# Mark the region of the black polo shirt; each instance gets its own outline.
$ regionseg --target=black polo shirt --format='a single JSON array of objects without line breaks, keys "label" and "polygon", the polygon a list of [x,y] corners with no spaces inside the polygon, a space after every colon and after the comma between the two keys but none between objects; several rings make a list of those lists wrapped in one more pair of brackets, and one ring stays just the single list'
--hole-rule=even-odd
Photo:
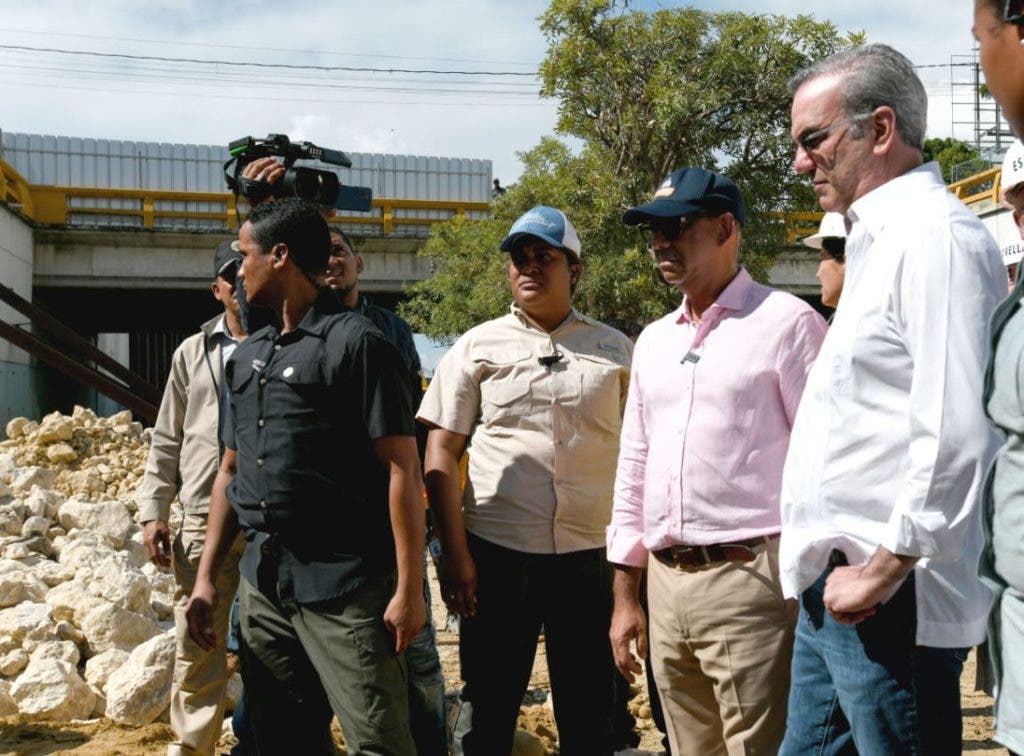
[{"label": "black polo shirt", "polygon": [[249,542],[240,566],[243,577],[262,590],[304,603],[329,599],[357,586],[363,578],[395,570],[394,542],[390,524],[388,472],[373,452],[372,441],[384,436],[414,436],[413,410],[401,356],[368,319],[351,311],[341,313],[330,296],[317,301],[294,331],[282,335],[274,325],[262,328],[240,344],[224,369],[229,400],[221,437],[226,447],[237,450],[237,474],[226,492]]}]

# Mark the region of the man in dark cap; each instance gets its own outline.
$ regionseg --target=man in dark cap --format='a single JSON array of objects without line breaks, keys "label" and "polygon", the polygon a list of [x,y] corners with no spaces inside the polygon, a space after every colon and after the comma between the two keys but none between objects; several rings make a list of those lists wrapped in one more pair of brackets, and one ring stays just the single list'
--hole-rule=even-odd
[{"label": "man in dark cap", "polygon": [[647,655],[647,619],[638,598],[641,575],[647,569],[651,658],[666,717],[673,754],[776,753],[783,737],[796,604],[783,598],[778,576],[779,491],[789,434],[807,373],[825,336],[826,324],[809,306],[793,296],[755,283],[738,262],[745,210],[739,188],[728,178],[697,167],[673,171],[648,203],[629,210],[622,220],[644,231],[652,257],[665,281],[684,293],[681,307],[644,329],[637,342],[621,439],[612,519],[607,538],[608,559],[615,564],[615,605],[610,634],[617,665],[629,680],[642,669],[629,648],[634,640],[641,658]]},{"label": "man in dark cap", "polygon": [[[225,601],[212,620],[219,641],[213,649],[203,650],[188,637],[184,608],[194,586],[199,557],[204,545],[210,494],[218,466],[218,423],[223,367],[240,341],[245,338],[234,287],[241,257],[228,240],[215,248],[212,294],[223,306],[223,312],[207,322],[175,350],[170,373],[157,418],[143,480],[135,496],[144,530],[144,542],[155,565],[173,566],[177,588],[175,600],[176,656],[171,695],[170,717],[176,740],[168,747],[169,754],[212,753],[221,734],[227,674],[224,640],[226,636],[230,601]],[[218,573],[217,588],[224,595],[233,596],[239,578],[238,565],[243,541],[236,542]],[[171,502],[177,497],[183,509],[183,518],[172,548],[168,523]]]}]

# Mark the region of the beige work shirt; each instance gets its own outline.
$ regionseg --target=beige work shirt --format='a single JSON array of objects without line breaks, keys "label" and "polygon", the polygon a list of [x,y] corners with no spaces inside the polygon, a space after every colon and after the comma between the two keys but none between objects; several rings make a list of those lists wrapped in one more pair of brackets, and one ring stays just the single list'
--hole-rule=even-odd
[{"label": "beige work shirt", "polygon": [[[544,331],[513,304],[511,314],[482,324],[464,334],[440,362],[420,406],[417,418],[452,432],[469,436],[469,470],[463,501],[465,526],[473,534],[504,547],[530,553],[563,553],[603,547],[610,516],[622,418],[627,393],[632,344],[621,332],[574,311],[551,334]],[[537,361],[558,352],[563,358],[549,367]]]}]

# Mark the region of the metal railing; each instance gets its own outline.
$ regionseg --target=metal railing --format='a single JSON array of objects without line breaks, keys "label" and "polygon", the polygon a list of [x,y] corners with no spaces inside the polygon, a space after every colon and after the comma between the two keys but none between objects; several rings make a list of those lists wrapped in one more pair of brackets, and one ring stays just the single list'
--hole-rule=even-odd
[{"label": "metal railing", "polygon": [[[29,184],[9,165],[0,159],[0,199],[18,208],[22,214],[37,223],[45,225],[68,225],[71,216],[111,216],[129,219],[147,229],[158,228],[157,221],[180,219],[215,221],[226,230],[238,228],[239,206],[231,193],[59,186]],[[386,198],[374,198],[371,205],[380,214],[350,215],[335,216],[337,222],[380,226],[384,236],[393,233],[398,226],[409,225],[428,226],[468,212],[489,212],[490,203],[453,200],[429,200]],[[213,205],[211,210],[181,210],[170,206],[183,203]],[[434,211],[439,217],[418,217],[403,215],[404,211]],[[92,206],[84,205],[82,201],[97,201]]]},{"label": "metal railing", "polygon": [[[29,219],[44,225],[67,225],[71,216],[118,216],[141,221],[141,228],[154,229],[160,219],[183,219],[215,221],[226,230],[237,228],[239,208],[234,196],[229,193],[57,186],[30,184],[6,162],[0,159],[0,200],[18,208]],[[374,198],[371,205],[379,214],[335,216],[336,222],[379,226],[384,235],[393,234],[397,226],[429,226],[469,212],[490,212],[489,202]],[[987,201],[998,203],[1001,168],[995,167],[951,184],[949,189],[967,205]],[[816,232],[822,212],[793,212],[785,214],[787,241],[791,243]],[[166,206],[181,203],[215,205],[215,210],[180,210]],[[439,217],[418,217],[401,214],[407,211],[434,211]],[[106,200],[103,206],[83,206],[82,201]]]}]

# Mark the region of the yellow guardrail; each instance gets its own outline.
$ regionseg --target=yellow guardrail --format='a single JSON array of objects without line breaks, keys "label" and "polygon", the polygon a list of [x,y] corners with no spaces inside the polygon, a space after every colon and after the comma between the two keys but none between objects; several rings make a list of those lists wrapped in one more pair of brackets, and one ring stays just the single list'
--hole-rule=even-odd
[{"label": "yellow guardrail", "polygon": [[[229,193],[57,186],[30,184],[7,163],[0,159],[0,201],[17,206],[24,215],[37,223],[51,225],[67,225],[70,214],[135,217],[141,219],[143,228],[155,228],[157,219],[199,219],[221,221],[226,229],[237,228],[239,218],[236,198]],[[356,215],[336,216],[333,221],[381,226],[383,235],[393,233],[397,225],[431,225],[468,212],[489,212],[490,204],[486,202],[374,198],[371,206],[380,211],[379,215]],[[996,167],[950,185],[950,190],[967,205],[988,200],[998,204],[1001,170]],[[823,213],[818,212],[792,212],[783,215],[786,224],[787,242],[791,243],[816,232]],[[84,199],[128,202],[131,207],[87,206],[81,204]],[[216,207],[211,210],[176,210],[166,206],[173,203],[208,204]],[[446,217],[424,218],[402,215],[403,211],[417,210],[447,213]]]},{"label": "yellow guardrail", "polygon": [[949,185],[951,191],[967,205],[987,200],[999,204],[999,194],[1001,182],[1001,170],[998,166]]},{"label": "yellow guardrail", "polygon": [[[155,228],[157,219],[199,219],[220,221],[227,228],[237,228],[239,208],[235,197],[231,193],[59,186],[30,184],[5,162],[0,159],[0,200],[19,207],[21,213],[37,223],[48,225],[67,225],[70,215],[122,216],[141,219],[143,228]],[[443,221],[452,215],[462,215],[468,212],[489,212],[489,202],[374,198],[371,204],[380,214],[335,216],[334,221],[382,226],[383,234],[390,234],[400,225],[429,225]],[[403,216],[402,211],[434,211],[447,216],[431,218]],[[213,205],[213,209],[177,210],[169,206],[176,203]],[[97,206],[88,206],[81,203],[90,200],[104,200]],[[111,207],[113,201],[130,206],[126,207]]]}]

